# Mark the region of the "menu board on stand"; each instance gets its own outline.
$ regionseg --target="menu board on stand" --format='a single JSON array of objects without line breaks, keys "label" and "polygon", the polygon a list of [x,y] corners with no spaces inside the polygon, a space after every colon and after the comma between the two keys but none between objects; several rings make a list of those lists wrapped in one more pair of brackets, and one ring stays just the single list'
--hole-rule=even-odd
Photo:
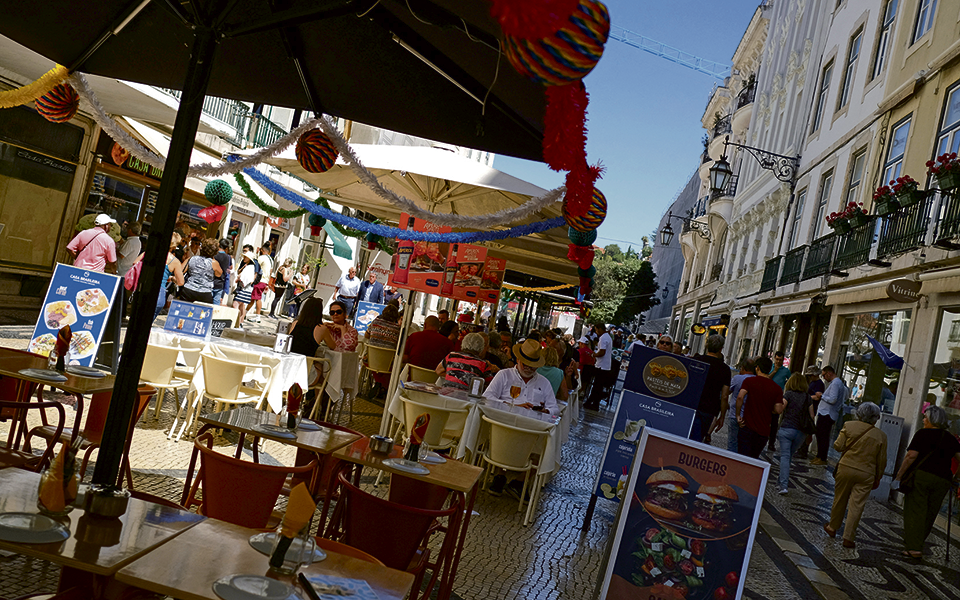
[{"label": "menu board on stand", "polygon": [[175,334],[202,339],[208,341],[211,335],[213,310],[211,306],[190,303],[177,300],[172,300],[165,323],[164,330]]},{"label": "menu board on stand", "polygon": [[363,336],[369,326],[382,312],[387,305],[364,301],[358,301],[356,311],[356,317],[354,326],[357,331],[358,335]]},{"label": "menu board on stand", "polygon": [[111,312],[111,307],[117,295],[121,278],[115,275],[82,269],[57,263],[40,314],[28,347],[30,352],[47,356],[54,347],[58,331],[69,324],[72,332],[68,364],[92,366]]},{"label": "menu board on stand", "polygon": [[660,600],[710,600],[718,598],[741,598],[770,466],[767,462],[750,458],[646,427],[641,437],[637,457],[630,471],[614,526],[600,583],[600,598],[611,600],[643,599]]}]

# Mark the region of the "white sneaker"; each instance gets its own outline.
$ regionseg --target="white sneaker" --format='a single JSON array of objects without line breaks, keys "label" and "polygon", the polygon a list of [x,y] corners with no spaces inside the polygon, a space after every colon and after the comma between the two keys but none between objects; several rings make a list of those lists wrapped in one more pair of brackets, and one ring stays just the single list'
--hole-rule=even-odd
[{"label": "white sneaker", "polygon": [[249,319],[253,322],[256,323],[260,323],[261,321],[261,319],[259,315],[256,315]]},{"label": "white sneaker", "polygon": [[779,490],[779,495],[783,496],[788,494],[788,489],[786,488],[784,488]]}]

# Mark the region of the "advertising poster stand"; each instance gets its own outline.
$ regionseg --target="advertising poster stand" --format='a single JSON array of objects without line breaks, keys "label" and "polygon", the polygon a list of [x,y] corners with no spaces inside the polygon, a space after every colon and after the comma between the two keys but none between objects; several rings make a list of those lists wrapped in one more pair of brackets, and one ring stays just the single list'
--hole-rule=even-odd
[{"label": "advertising poster stand", "polygon": [[622,600],[637,598],[657,600],[708,600],[718,597],[741,598],[755,536],[770,464],[646,427],[643,432],[614,526],[598,587],[601,600]]},{"label": "advertising poster stand", "polygon": [[175,334],[202,339],[208,342],[211,336],[213,309],[212,305],[190,303],[177,300],[172,300],[164,326],[164,330]]}]

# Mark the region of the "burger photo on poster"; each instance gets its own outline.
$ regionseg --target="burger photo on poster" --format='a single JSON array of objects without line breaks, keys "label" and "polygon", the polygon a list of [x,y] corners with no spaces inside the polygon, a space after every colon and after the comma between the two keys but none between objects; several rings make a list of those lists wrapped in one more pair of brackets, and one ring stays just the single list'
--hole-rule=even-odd
[{"label": "burger photo on poster", "polygon": [[694,499],[691,517],[692,521],[707,530],[718,532],[723,532],[730,528],[733,514],[733,503],[739,501],[739,496],[732,487],[721,482],[707,482],[700,486]]},{"label": "burger photo on poster", "polygon": [[687,496],[688,480],[678,472],[666,468],[655,472],[645,481],[648,488],[648,494],[643,503],[644,508],[651,514],[664,519],[677,520],[683,519],[689,512]]}]

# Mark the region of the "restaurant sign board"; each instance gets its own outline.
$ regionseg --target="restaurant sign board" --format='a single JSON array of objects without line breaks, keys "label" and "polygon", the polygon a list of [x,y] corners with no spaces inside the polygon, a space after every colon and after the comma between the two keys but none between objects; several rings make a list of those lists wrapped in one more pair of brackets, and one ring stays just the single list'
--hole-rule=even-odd
[{"label": "restaurant sign board", "polygon": [[643,599],[658,600],[705,600],[741,597],[754,540],[770,465],[766,462],[746,457],[646,427],[643,431],[638,450],[623,495],[624,499],[613,528],[613,537],[602,580],[600,598],[611,600]]},{"label": "restaurant sign board", "polygon": [[177,300],[172,300],[163,330],[176,334],[208,340],[211,334],[213,310],[211,306],[185,302]]},{"label": "restaurant sign board", "polygon": [[707,364],[682,355],[676,355],[635,343],[631,349],[630,364],[624,383],[624,389],[650,396],[689,408],[696,409],[700,400],[701,391],[706,381],[706,377],[709,366]]},{"label": "restaurant sign board", "polygon": [[359,301],[355,312],[356,317],[354,326],[360,336],[364,335],[368,327],[382,312],[387,305],[364,301]]},{"label": "restaurant sign board", "polygon": [[887,286],[886,292],[889,298],[897,302],[904,303],[914,303],[920,298],[921,282],[907,279],[898,279],[890,282]]}]

